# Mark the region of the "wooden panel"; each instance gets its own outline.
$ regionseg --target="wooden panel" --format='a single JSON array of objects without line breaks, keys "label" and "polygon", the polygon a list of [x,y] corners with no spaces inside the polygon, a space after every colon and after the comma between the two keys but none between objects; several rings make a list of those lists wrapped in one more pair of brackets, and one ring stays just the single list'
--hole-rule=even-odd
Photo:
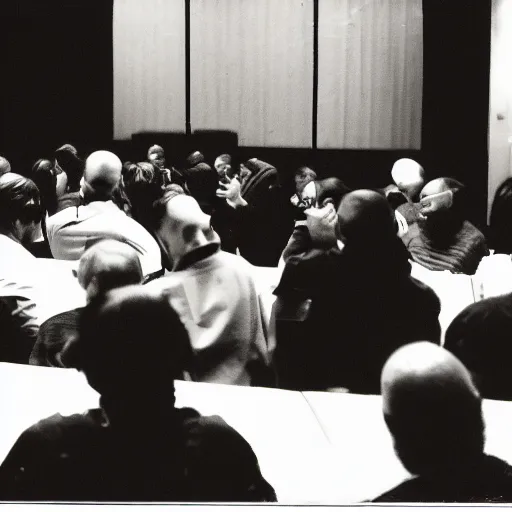
[{"label": "wooden panel", "polygon": [[191,119],[192,129],[226,129],[238,132],[240,146],[276,146],[311,147],[313,63],[313,0],[191,0]]},{"label": "wooden panel", "polygon": [[132,134],[141,131],[185,131],[185,13],[183,0],[115,0],[114,5],[113,31],[114,69],[114,138],[119,139],[130,138]]},{"label": "wooden panel", "polygon": [[385,149],[421,149],[421,133],[423,50],[422,0],[321,0],[319,4],[319,72],[318,95],[318,148]]}]

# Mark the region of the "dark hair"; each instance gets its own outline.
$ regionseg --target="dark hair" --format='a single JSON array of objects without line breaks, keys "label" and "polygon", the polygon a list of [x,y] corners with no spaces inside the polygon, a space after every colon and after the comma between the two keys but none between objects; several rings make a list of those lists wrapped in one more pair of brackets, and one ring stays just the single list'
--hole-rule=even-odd
[{"label": "dark hair", "polygon": [[[29,179],[14,173],[6,173],[0,177],[0,227],[7,231],[11,231],[16,221],[19,220],[24,224],[41,221],[42,215],[39,190],[33,181]],[[35,204],[27,204],[32,201]]]},{"label": "dark hair", "polygon": [[490,217],[490,246],[498,253],[512,254],[512,177],[505,180],[498,188],[494,197]]},{"label": "dark hair", "polygon": [[5,157],[1,156],[0,157],[0,176],[6,173],[11,171],[11,166],[9,162]]},{"label": "dark hair", "polygon": [[186,195],[184,189],[180,186],[176,184],[171,184],[164,189],[162,197],[157,200],[153,202],[151,210],[151,227],[153,231],[157,230],[161,225],[164,218],[166,215],[167,209],[166,204],[177,195]]},{"label": "dark hair", "polygon": [[60,166],[64,172],[66,172],[68,180],[68,189],[72,192],[77,192],[80,188],[80,182],[83,176],[85,167],[85,162],[79,158],[75,147],[69,144],[65,144],[55,151],[55,157],[56,165]]},{"label": "dark hair", "polygon": [[313,181],[317,179],[317,173],[312,169],[306,166],[301,166],[303,167],[300,167],[295,171],[294,176],[296,178],[303,178],[312,177]]},{"label": "dark hair", "polygon": [[[73,348],[65,354],[65,364],[83,371],[92,387],[102,394],[112,395],[130,393],[125,388],[147,388],[143,385],[163,379],[171,381],[182,376],[183,371],[190,369],[192,364],[192,351],[188,334],[182,322],[165,295],[152,294],[143,285],[132,285],[112,290],[90,302],[81,313],[79,324],[79,337]],[[163,389],[154,389],[154,393],[161,393]]]},{"label": "dark hair", "polygon": [[132,217],[148,229],[150,222],[150,217],[152,204],[162,196],[162,175],[151,163],[145,162],[127,164],[123,179],[124,188],[131,205]]},{"label": "dark hair", "polygon": [[47,159],[38,159],[32,167],[32,179],[40,191],[41,207],[51,215],[57,211],[57,203],[56,186],[57,180],[54,171],[53,163]]}]

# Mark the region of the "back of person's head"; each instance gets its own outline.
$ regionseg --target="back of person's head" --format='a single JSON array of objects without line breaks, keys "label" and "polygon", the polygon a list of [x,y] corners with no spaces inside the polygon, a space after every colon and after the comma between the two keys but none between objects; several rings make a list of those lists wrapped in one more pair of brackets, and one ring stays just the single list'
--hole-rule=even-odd
[{"label": "back of person's head", "polygon": [[496,192],[492,205],[490,217],[490,244],[496,253],[512,254],[512,231],[511,227],[512,221],[512,177],[505,180],[499,187]]},{"label": "back of person's head", "polygon": [[350,192],[350,190],[339,178],[331,177],[316,181],[315,180],[316,196],[316,202],[319,207],[323,207],[329,202],[333,204],[336,210],[340,205],[341,201],[344,196]]},{"label": "back of person's head", "polygon": [[148,229],[150,228],[151,209],[153,202],[159,199],[163,193],[162,188],[163,182],[161,173],[150,162],[139,162],[126,165],[123,180],[125,192],[130,202],[132,217]]},{"label": "back of person's head", "polygon": [[394,213],[385,197],[377,192],[372,190],[361,189],[346,193],[342,198],[338,210],[338,231],[341,239],[351,245],[363,245],[375,243],[383,240],[396,238],[396,223]]},{"label": "back of person's head", "polygon": [[39,159],[34,164],[32,168],[32,178],[39,190],[42,208],[52,215],[57,209],[57,193],[56,189],[57,185],[57,179],[54,170],[53,163],[47,159]]},{"label": "back of person's head", "polygon": [[440,201],[439,205],[429,209],[428,213],[423,213],[430,223],[442,224],[448,220],[452,219],[456,221],[460,221],[464,219],[466,215],[466,193],[464,185],[460,182],[452,178],[446,177],[442,177],[433,180],[426,184],[420,193],[420,200],[424,200],[431,196],[449,192],[452,196],[452,200],[445,204]]},{"label": "back of person's head", "polygon": [[418,195],[425,183],[425,172],[422,166],[414,160],[407,158],[403,158],[396,161],[393,166],[391,173],[393,180],[401,192],[405,194],[411,201],[417,201]]},{"label": "back of person's head", "polygon": [[7,173],[0,176],[0,231],[13,235],[19,241],[24,245],[30,244],[37,235],[42,215],[39,190],[33,181],[15,173]]},{"label": "back of person's head", "polygon": [[196,199],[190,196],[172,191],[168,191],[161,200],[156,202],[154,206],[155,230],[159,240],[165,251],[174,269],[178,267],[183,257],[193,250],[208,244],[219,242],[218,236],[211,227],[211,217],[202,211]]},{"label": "back of person's head", "polygon": [[9,172],[11,172],[11,167],[10,163],[5,157],[1,156],[0,157],[0,176]]},{"label": "back of person's head", "polygon": [[205,158],[203,154],[199,151],[193,151],[186,159],[186,166],[190,168],[194,167],[198,164],[205,162]]},{"label": "back of person's head", "polygon": [[56,166],[61,168],[67,174],[68,186],[70,192],[77,192],[80,188],[80,182],[84,173],[84,162],[78,155],[76,148],[70,144],[64,144],[55,151],[55,155]]},{"label": "back of person's head", "polygon": [[83,194],[85,199],[93,198],[94,200],[105,201],[111,199],[113,193],[120,182],[122,167],[122,162],[116,155],[108,151],[101,150],[92,153],[86,160],[84,173],[81,184]]},{"label": "back of person's head", "polygon": [[384,417],[394,440],[395,451],[407,470],[414,474],[441,479],[453,474],[476,460],[484,453],[484,426],[481,407],[481,399],[468,371],[458,359],[446,350],[430,342],[416,342],[398,349],[387,361],[382,371],[381,384]]},{"label": "back of person's head", "polygon": [[139,258],[135,249],[124,243],[113,240],[101,240],[85,251],[80,260],[78,270],[78,282],[87,293],[87,297],[89,301],[109,290],[131,284],[140,284],[144,278]]},{"label": "back of person's head", "polygon": [[163,294],[154,293],[141,285],[133,285],[112,290],[98,297],[86,306],[80,317],[78,338],[66,346],[60,358],[66,366],[76,368],[84,372],[90,385],[99,392],[107,405],[132,409],[159,401],[173,405],[174,379],[182,377],[184,371],[191,367],[192,353],[188,334],[179,317]]}]

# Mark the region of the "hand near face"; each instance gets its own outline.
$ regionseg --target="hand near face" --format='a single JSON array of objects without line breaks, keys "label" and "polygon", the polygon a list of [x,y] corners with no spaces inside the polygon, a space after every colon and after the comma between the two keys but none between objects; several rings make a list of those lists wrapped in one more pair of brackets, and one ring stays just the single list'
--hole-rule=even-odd
[{"label": "hand near face", "polygon": [[230,206],[235,207],[241,205],[247,204],[241,196],[241,184],[236,176],[227,183],[219,182],[219,187],[216,192],[217,197],[224,198]]},{"label": "hand near face", "polygon": [[319,208],[313,207],[305,210],[308,230],[312,239],[316,244],[327,245],[335,245],[337,240],[335,230],[337,222],[337,212],[332,202],[327,202],[325,205]]}]

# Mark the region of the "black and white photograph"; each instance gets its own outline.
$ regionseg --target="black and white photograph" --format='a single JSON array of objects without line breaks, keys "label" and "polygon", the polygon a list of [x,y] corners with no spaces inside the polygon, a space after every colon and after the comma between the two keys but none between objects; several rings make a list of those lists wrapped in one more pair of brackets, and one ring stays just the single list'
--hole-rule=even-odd
[{"label": "black and white photograph", "polygon": [[0,13],[0,506],[85,506],[380,506],[512,504],[512,0],[1,0]]}]

